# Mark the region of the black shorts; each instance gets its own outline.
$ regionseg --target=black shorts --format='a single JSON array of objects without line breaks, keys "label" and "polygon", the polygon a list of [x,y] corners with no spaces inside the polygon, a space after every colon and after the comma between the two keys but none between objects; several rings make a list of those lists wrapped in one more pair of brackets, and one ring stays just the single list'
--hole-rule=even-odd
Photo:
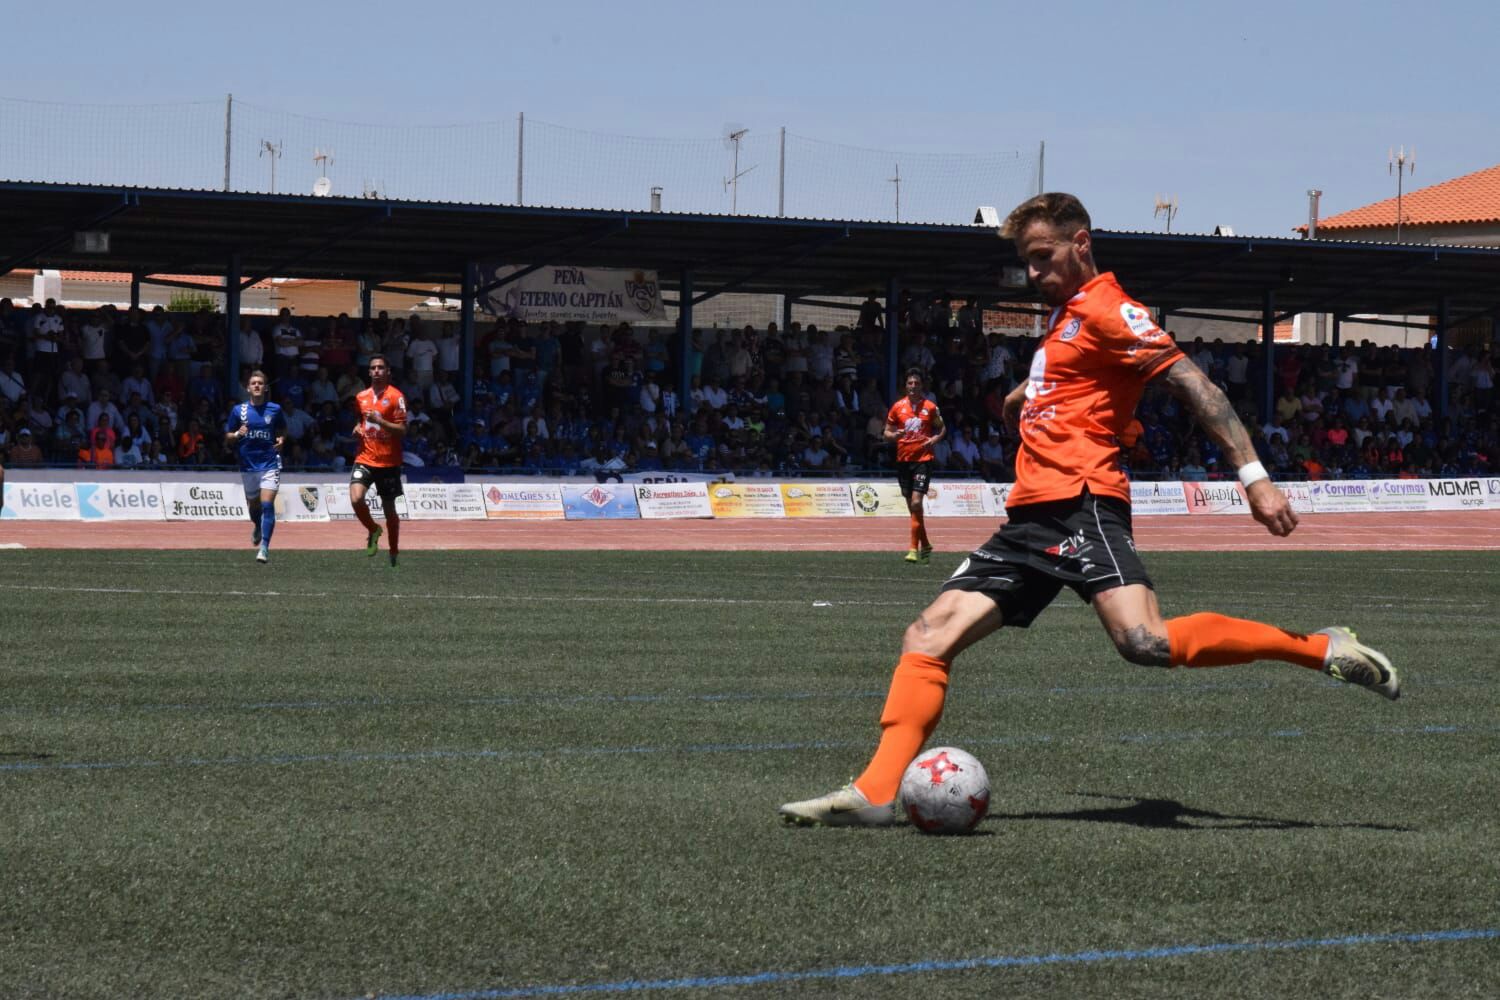
[{"label": "black shorts", "polygon": [[928,461],[896,462],[896,469],[899,488],[902,495],[909,498],[913,494],[927,495],[929,487],[932,462]]},{"label": "black shorts", "polygon": [[373,486],[381,500],[384,507],[389,510],[395,498],[405,494],[401,474],[401,467],[378,467],[361,464],[356,464],[352,467],[351,483],[363,483],[368,487]]},{"label": "black shorts", "polygon": [[940,589],[985,593],[999,605],[1005,626],[1027,627],[1066,584],[1086,602],[1099,592],[1130,584],[1152,585],[1133,542],[1130,504],[1113,497],[1099,497],[1087,491],[1072,500],[1023,505],[1009,509],[1009,519],[986,543],[965,559]]}]

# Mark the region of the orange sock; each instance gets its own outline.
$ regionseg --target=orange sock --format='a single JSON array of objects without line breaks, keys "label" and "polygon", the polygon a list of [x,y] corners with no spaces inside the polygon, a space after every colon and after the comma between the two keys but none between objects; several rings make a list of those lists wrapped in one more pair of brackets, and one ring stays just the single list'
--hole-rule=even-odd
[{"label": "orange sock", "polygon": [[1166,624],[1169,641],[1171,662],[1173,666],[1207,667],[1249,663],[1258,660],[1280,660],[1313,669],[1322,669],[1328,644],[1327,636],[1295,633],[1262,623],[1203,612],[1168,620]]},{"label": "orange sock", "polygon": [[864,771],[853,783],[872,804],[882,804],[895,799],[902,775],[934,730],[942,714],[950,665],[939,659],[918,653],[903,653],[895,669],[881,719],[882,735],[874,755]]},{"label": "orange sock", "polygon": [[920,547],[923,527],[921,515],[914,512],[910,514],[910,543],[909,548],[914,550]]}]

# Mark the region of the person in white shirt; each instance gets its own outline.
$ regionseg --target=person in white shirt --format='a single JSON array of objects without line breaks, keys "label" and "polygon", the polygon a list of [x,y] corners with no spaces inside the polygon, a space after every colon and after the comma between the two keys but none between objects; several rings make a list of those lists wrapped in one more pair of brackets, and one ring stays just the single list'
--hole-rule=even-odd
[{"label": "person in white shirt", "polygon": [[710,380],[703,390],[704,402],[714,410],[722,410],[728,402],[727,392],[718,385],[716,381]]},{"label": "person in white shirt", "polygon": [[258,332],[254,330],[251,319],[241,316],[239,327],[239,362],[241,366],[253,369],[262,368],[264,359],[264,345]]},{"label": "person in white shirt", "polygon": [[833,347],[828,344],[826,335],[810,324],[808,328],[808,372],[815,383],[833,374]]},{"label": "person in white shirt", "polygon": [[272,328],[272,341],[276,362],[277,375],[283,376],[295,370],[300,362],[302,339],[301,331],[293,322],[290,309],[283,307],[280,311],[277,324]]},{"label": "person in white shirt", "polygon": [[86,362],[94,362],[106,360],[108,352],[108,339],[112,329],[112,324],[104,310],[100,309],[90,314],[88,320],[79,327],[79,343],[80,353]]},{"label": "person in white shirt", "polygon": [[973,470],[977,468],[981,459],[980,450],[962,428],[956,427],[951,437],[950,448],[951,452],[949,458],[952,467]]},{"label": "person in white shirt", "polygon": [[15,358],[7,356],[0,368],[0,396],[13,406],[26,394],[25,379],[16,371]]},{"label": "person in white shirt", "polygon": [[425,389],[432,384],[436,359],[439,351],[437,345],[423,333],[418,333],[412,337],[406,348],[407,372],[418,387]]},{"label": "person in white shirt", "polygon": [[443,331],[437,342],[438,351],[437,366],[440,370],[448,372],[452,376],[456,376],[461,366],[462,339],[455,324],[445,324]]},{"label": "person in white shirt", "polygon": [[75,356],[69,360],[67,367],[58,378],[57,385],[59,398],[65,398],[70,392],[80,400],[93,398],[93,387],[84,369],[84,362],[81,357]]}]

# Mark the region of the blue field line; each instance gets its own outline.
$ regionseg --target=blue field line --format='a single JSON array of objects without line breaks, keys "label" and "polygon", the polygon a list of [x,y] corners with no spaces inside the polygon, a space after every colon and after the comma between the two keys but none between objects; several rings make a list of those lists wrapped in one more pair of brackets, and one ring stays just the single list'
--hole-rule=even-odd
[{"label": "blue field line", "polygon": [[961,959],[835,967],[802,971],[767,971],[750,974],[549,985],[424,994],[381,995],[376,1000],[510,1000],[514,998],[773,985],[819,980],[850,980],[863,978],[994,969],[1031,968],[1065,965],[1087,965],[1108,962],[1132,962],[1214,955],[1262,953],[1397,944],[1453,943],[1500,938],[1500,928],[1484,928],[1437,931],[1403,932],[1285,940],[1210,943],[1113,950],[1091,949],[1077,952],[1008,956],[989,956]]},{"label": "blue field line", "polygon": [[[504,761],[558,757],[601,757],[638,755],[794,752],[817,750],[870,748],[872,739],[836,741],[825,740],[610,747],[568,747],[503,750],[488,749],[381,752],[346,751],[325,753],[80,762],[59,762],[28,760],[0,763],[0,774],[126,770],[134,769],[281,766],[316,764],[408,763],[453,760],[483,760]],[[1175,731],[1101,734],[1033,734],[999,737],[952,737],[954,741],[970,747],[1043,746],[1071,742],[1081,742],[1148,746],[1192,742],[1222,743],[1233,740],[1271,737],[1280,739],[1321,738],[1326,734],[1286,729],[1261,733],[1235,730]],[[1429,725],[1409,727],[1372,727],[1364,731],[1378,735],[1409,737],[1483,735],[1500,734],[1500,725]]]},{"label": "blue field line", "polygon": [[[884,688],[853,691],[821,692],[708,692],[700,694],[598,693],[577,695],[551,694],[476,696],[449,698],[360,698],[325,700],[286,700],[231,703],[164,703],[34,707],[11,705],[0,708],[0,716],[49,715],[69,716],[102,713],[325,711],[332,709],[379,709],[430,706],[467,707],[510,707],[530,705],[583,705],[762,702],[883,699],[888,693]],[[1269,690],[1273,683],[1263,680],[1240,681],[1067,686],[964,688],[965,697],[1069,697],[1171,692],[1179,694],[1216,693],[1226,691]]]}]

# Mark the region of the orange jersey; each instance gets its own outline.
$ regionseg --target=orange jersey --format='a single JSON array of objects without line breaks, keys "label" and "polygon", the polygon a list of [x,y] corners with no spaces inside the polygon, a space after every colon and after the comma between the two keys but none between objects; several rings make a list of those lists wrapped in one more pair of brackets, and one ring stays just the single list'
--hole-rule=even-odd
[{"label": "orange jersey", "polygon": [[1086,488],[1092,493],[1130,500],[1129,484],[1119,464],[1119,437],[1130,423],[1147,381],[1184,357],[1169,334],[1158,327],[1147,310],[1125,294],[1112,273],[1101,274],[1087,282],[1071,300],[1051,313],[1048,332],[1033,357],[1020,420],[1020,443],[1016,457],[1016,481],[1007,501],[1009,506],[1075,498]]},{"label": "orange jersey", "polygon": [[899,429],[901,434],[896,443],[896,459],[903,462],[928,461],[934,459],[934,452],[928,441],[935,433],[935,423],[939,418],[939,410],[935,402],[925,399],[914,407],[908,396],[903,396],[890,408],[886,420],[888,429]]},{"label": "orange jersey", "polygon": [[377,398],[373,388],[367,388],[356,395],[355,406],[361,418],[356,430],[361,442],[354,463],[381,468],[400,467],[403,459],[402,439],[381,427],[375,426],[364,420],[364,414],[374,410],[389,422],[404,425],[408,416],[404,396],[394,385],[388,385]]}]

